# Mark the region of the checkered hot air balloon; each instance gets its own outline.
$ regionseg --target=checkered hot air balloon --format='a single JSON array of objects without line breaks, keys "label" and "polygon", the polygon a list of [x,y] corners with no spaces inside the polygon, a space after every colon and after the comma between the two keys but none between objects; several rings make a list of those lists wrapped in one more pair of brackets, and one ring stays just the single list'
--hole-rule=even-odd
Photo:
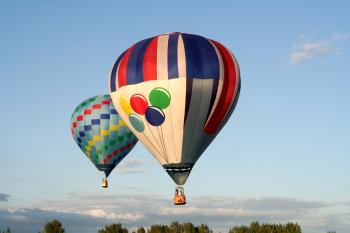
[{"label": "checkered hot air balloon", "polygon": [[99,170],[104,172],[106,177],[103,180],[102,187],[107,187],[107,178],[111,172],[132,149],[138,140],[135,136],[129,129],[119,115],[114,107],[109,95],[100,95],[87,99],[77,106],[72,115],[71,120],[71,132],[75,141],[88,158],[97,168]]},{"label": "checkered hot air balloon", "polygon": [[[109,81],[111,97],[121,117],[138,138],[161,164],[177,185],[184,185],[195,163],[225,124],[231,115],[236,105],[240,90],[240,75],[238,63],[232,53],[219,42],[196,35],[176,32],[164,34],[143,40],[135,44],[120,55],[112,67]],[[178,190],[182,194],[183,190],[181,186]],[[179,201],[174,204],[184,204]]]}]

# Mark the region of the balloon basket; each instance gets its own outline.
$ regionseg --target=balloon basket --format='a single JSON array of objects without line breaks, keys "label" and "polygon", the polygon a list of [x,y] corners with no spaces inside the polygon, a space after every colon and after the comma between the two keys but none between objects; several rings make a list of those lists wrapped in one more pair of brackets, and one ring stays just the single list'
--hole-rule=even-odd
[{"label": "balloon basket", "polygon": [[177,186],[175,190],[175,194],[173,200],[174,205],[185,205],[186,203],[186,198],[184,194],[184,190],[182,186]]},{"label": "balloon basket", "polygon": [[107,178],[103,178],[101,183],[101,187],[104,188],[108,188],[108,183]]}]

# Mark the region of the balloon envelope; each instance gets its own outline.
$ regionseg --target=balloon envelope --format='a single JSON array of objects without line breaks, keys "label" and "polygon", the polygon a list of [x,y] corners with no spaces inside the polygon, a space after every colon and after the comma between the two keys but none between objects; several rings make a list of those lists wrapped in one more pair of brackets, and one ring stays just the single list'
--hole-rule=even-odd
[{"label": "balloon envelope", "polygon": [[103,171],[107,177],[114,168],[132,149],[138,140],[129,129],[123,120],[121,119],[113,105],[109,95],[102,95],[90,98],[82,102],[74,111],[71,118],[71,130],[73,137],[80,148],[92,163],[96,166],[98,170]]},{"label": "balloon envelope", "polygon": [[238,64],[231,52],[218,42],[200,36],[183,33],[169,33],[142,40],[128,49],[117,59],[112,68],[109,81],[111,97],[120,115],[138,138],[149,150],[178,185],[184,184],[195,163],[224,125],[234,109],[238,99],[240,88],[240,76]]}]

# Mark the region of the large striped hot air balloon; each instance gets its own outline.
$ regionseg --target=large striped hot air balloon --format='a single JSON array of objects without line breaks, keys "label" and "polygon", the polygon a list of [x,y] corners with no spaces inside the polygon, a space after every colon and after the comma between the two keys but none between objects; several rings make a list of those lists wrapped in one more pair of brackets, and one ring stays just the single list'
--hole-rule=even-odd
[{"label": "large striped hot air balloon", "polygon": [[[194,165],[198,159],[219,132],[231,115],[236,105],[240,90],[240,74],[238,64],[232,53],[219,42],[196,35],[176,32],[164,34],[140,41],[128,49],[117,59],[112,68],[109,81],[111,97],[121,117],[138,138],[161,164],[177,185],[184,185]],[[174,204],[185,204],[184,197]],[[180,194],[184,190],[179,186]]]},{"label": "large striped hot air balloon", "polygon": [[113,105],[109,95],[100,95],[87,99],[77,106],[72,115],[71,120],[71,132],[75,141],[91,162],[95,165],[97,169],[104,172],[106,177],[103,180],[102,187],[106,188],[108,186],[107,182],[107,178],[112,171],[119,163],[132,149],[138,140],[128,128],[122,119],[121,119]]}]

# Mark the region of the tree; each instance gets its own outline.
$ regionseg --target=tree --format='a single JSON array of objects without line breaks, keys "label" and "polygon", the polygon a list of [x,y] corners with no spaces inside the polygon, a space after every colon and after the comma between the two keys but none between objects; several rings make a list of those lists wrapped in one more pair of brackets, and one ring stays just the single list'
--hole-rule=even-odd
[{"label": "tree", "polygon": [[4,231],[0,231],[0,233],[11,233],[11,232],[10,228],[8,228]]},{"label": "tree", "polygon": [[207,224],[202,224],[196,227],[196,232],[201,233],[213,233],[213,231],[209,228]]},{"label": "tree", "polygon": [[183,233],[196,233],[196,231],[195,227],[192,223],[188,222],[189,223],[183,223],[182,225]]},{"label": "tree", "polygon": [[229,233],[250,233],[250,228],[246,226],[242,225],[243,226],[235,226],[229,230]]},{"label": "tree", "polygon": [[288,233],[301,233],[301,228],[298,224],[294,223],[289,223],[291,222],[287,223],[285,227]]},{"label": "tree", "polygon": [[146,231],[142,226],[138,228],[136,232],[137,233],[146,233]]},{"label": "tree", "polygon": [[65,229],[62,226],[61,222],[59,222],[59,221],[55,219],[56,220],[50,221],[52,222],[47,222],[45,226],[44,225],[44,229],[43,232],[40,232],[40,231],[37,233],[65,233]]},{"label": "tree", "polygon": [[40,233],[65,233],[65,229],[62,226],[61,222],[55,219],[56,220],[50,221],[52,222],[47,222],[44,227],[44,230],[42,232],[40,231],[37,232]]},{"label": "tree", "polygon": [[255,221],[256,222],[252,222],[250,225],[250,231],[253,233],[260,233],[260,227],[261,229],[259,222]]},{"label": "tree", "polygon": [[167,225],[158,224],[156,225],[152,225],[147,231],[147,233],[172,233],[171,228]]},{"label": "tree", "polygon": [[259,222],[252,222],[249,227],[244,225],[240,226],[235,226],[230,229],[229,233],[301,233],[301,229],[299,225],[297,223],[277,224],[269,224],[267,223],[259,224]]},{"label": "tree", "polygon": [[183,229],[182,230],[182,225],[176,221],[175,221],[170,224],[170,228],[172,233],[182,233]]},{"label": "tree", "polygon": [[118,224],[114,224],[106,226],[104,229],[101,229],[97,232],[100,233],[128,233],[128,230],[127,229],[122,227],[122,226],[119,222]]}]

